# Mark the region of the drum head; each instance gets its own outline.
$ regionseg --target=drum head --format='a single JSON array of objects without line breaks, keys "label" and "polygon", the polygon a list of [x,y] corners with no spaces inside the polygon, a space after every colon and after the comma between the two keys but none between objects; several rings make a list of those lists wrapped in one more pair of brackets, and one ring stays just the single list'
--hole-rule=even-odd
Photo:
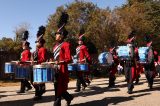
[{"label": "drum head", "polygon": [[108,64],[112,64],[113,62],[113,57],[111,53],[109,51],[106,56],[107,62]]},{"label": "drum head", "polygon": [[118,46],[117,50],[116,51],[119,57],[120,58],[129,59],[130,58],[131,59],[133,57],[134,53],[133,47],[130,45],[126,45],[128,46]]},{"label": "drum head", "polygon": [[107,53],[108,52],[105,52],[101,53],[98,57],[99,63],[102,64],[106,64],[107,60],[106,61]]}]

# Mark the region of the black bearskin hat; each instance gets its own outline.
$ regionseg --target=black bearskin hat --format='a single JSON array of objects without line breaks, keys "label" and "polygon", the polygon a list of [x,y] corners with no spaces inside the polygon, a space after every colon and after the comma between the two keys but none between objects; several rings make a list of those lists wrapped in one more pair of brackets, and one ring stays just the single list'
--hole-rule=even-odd
[{"label": "black bearskin hat", "polygon": [[22,41],[26,41],[27,40],[29,36],[28,37],[29,33],[27,30],[23,32],[22,35]]},{"label": "black bearskin hat", "polygon": [[64,36],[65,38],[68,34],[68,31],[66,30],[65,25],[67,24],[69,17],[69,16],[66,12],[62,12],[62,13],[59,20],[57,25],[58,29],[56,33],[54,34],[60,34]]},{"label": "black bearskin hat", "polygon": [[39,42],[43,44],[45,43],[45,39],[44,41],[43,37],[45,33],[46,29],[44,26],[40,26],[36,36],[37,36],[36,44],[38,42]]},{"label": "black bearskin hat", "polygon": [[147,43],[151,42],[152,40],[152,38],[150,34],[145,34],[145,38],[144,38]]},{"label": "black bearskin hat", "polygon": [[131,38],[136,36],[136,31],[134,30],[128,35],[128,39],[132,39]]}]

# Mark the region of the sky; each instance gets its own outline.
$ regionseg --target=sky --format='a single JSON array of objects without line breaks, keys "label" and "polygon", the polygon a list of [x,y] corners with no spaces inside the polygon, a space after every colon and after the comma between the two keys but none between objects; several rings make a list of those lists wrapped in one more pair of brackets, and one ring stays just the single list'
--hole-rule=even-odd
[{"label": "sky", "polygon": [[[34,51],[35,50],[35,46],[36,34],[38,30],[38,27],[42,25],[46,25],[47,23],[48,16],[55,13],[57,7],[67,4],[71,3],[75,0],[0,0],[0,39],[2,39],[4,37],[10,38],[14,38],[15,36],[14,32],[15,28],[22,24],[26,23],[29,24],[29,30],[30,36],[28,40],[31,44],[32,50],[30,51]],[[85,1],[94,2],[92,3],[97,4],[98,7],[103,8],[109,7],[112,9],[118,6],[122,6],[122,4],[125,4],[127,0],[83,0]]]}]

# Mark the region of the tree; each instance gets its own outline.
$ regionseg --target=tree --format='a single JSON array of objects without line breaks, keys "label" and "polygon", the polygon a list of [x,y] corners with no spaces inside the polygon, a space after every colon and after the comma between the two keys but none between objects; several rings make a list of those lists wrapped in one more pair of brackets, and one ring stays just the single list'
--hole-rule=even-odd
[{"label": "tree", "polygon": [[[108,45],[110,43],[107,41],[111,40],[111,36],[115,36],[113,32],[112,34],[112,28],[110,28],[112,22],[110,22],[109,23],[111,14],[110,15],[110,10],[106,9],[101,9],[97,7],[97,6],[90,2],[79,1],[77,0],[76,1],[68,5],[62,6],[58,8],[57,9],[55,14],[51,15],[50,16],[48,20],[47,28],[45,36],[47,43],[46,41],[46,46],[49,48],[51,48],[53,44],[54,40],[54,36],[53,31],[54,33],[57,29],[57,21],[62,11],[66,11],[69,15],[69,22],[66,26],[67,30],[69,31],[69,35],[67,40],[72,43],[73,48],[77,47],[75,43],[76,43],[78,37],[79,31],[81,27],[84,27],[85,31],[85,35],[87,39],[86,41],[87,41],[89,45],[90,40],[100,52],[104,47],[104,45]],[[76,41],[74,42],[72,41]]]},{"label": "tree", "polygon": [[15,34],[15,41],[17,42],[21,42],[23,33],[28,30],[30,25],[27,23],[23,23],[21,24],[15,28],[14,32]]},{"label": "tree", "polygon": [[[128,3],[124,5],[121,7],[117,8],[112,11],[108,8],[106,9],[102,9],[98,7],[91,2],[87,2],[78,0],[76,0],[70,4],[58,7],[56,11],[56,13],[50,15],[48,19],[48,23],[46,27],[46,32],[45,36],[46,42],[46,47],[51,49],[53,45],[54,41],[54,34],[57,30],[57,22],[60,16],[62,11],[66,11],[69,15],[69,21],[67,25],[66,24],[66,28],[69,32],[69,35],[67,41],[68,41],[72,44],[73,54],[75,53],[75,49],[78,36],[80,28],[84,26],[86,39],[86,44],[92,43],[98,51],[98,53],[103,51],[105,46],[105,48],[109,48],[109,47],[113,41],[115,46],[119,45],[124,44],[127,39],[128,35],[129,34],[133,31],[136,31],[138,45],[142,46],[144,42],[144,35],[147,33],[155,34],[156,35],[160,35],[159,29],[160,23],[160,5],[156,3],[146,0],[128,0]],[[160,40],[159,41],[159,36],[155,36],[152,38],[156,41],[154,41],[154,47],[155,45],[156,47]]]},{"label": "tree", "polygon": [[21,46],[20,42],[15,42],[13,39],[4,37],[0,40],[0,48],[2,51],[6,51],[11,52],[20,53],[21,51]]}]

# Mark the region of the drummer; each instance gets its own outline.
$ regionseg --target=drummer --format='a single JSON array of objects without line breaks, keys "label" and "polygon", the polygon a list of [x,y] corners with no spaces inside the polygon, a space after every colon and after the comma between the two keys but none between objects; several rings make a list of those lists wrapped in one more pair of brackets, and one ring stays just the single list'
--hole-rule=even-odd
[{"label": "drummer", "polygon": [[[73,96],[67,92],[69,80],[69,74],[67,66],[71,61],[72,60],[71,56],[70,45],[69,43],[64,41],[68,34],[68,32],[65,28],[66,23],[64,22],[67,22],[68,18],[68,14],[64,12],[63,12],[61,16],[60,21],[58,26],[58,30],[55,34],[56,43],[54,47],[53,48],[53,61],[55,61],[55,63],[54,67],[56,71],[55,76],[54,82],[55,92],[55,99],[54,106],[61,106],[61,98],[63,97],[66,101],[67,102],[66,105],[69,106],[70,106],[71,101],[73,100]],[[64,18],[66,21],[62,21]]]},{"label": "drummer", "polygon": [[152,46],[152,40],[151,35],[146,35],[145,38],[146,43],[147,41],[146,45],[147,47],[151,47],[152,51],[153,49],[153,56],[154,54],[153,58],[154,57],[151,61],[151,63],[147,64],[144,65],[145,73],[148,84],[148,86],[151,90],[152,89],[155,76],[156,72],[154,61],[157,62],[158,60],[158,53],[155,51],[154,50]]},{"label": "drummer", "polygon": [[[87,63],[85,62],[90,63],[91,63],[91,58],[89,52],[88,54],[88,50],[84,43],[85,38],[84,33],[84,29],[81,29],[80,32],[78,42],[79,46],[76,48],[76,52],[78,63],[82,64],[83,63]],[[89,71],[85,73],[84,73],[81,71],[77,71],[77,81],[76,85],[77,87],[75,91],[75,92],[79,92],[81,89],[81,84],[83,87],[83,89],[84,91],[87,86],[86,82],[88,83],[90,83],[89,78],[88,80]],[[87,76],[87,78],[85,82],[85,80],[83,74],[86,74]]]},{"label": "drummer", "polygon": [[109,50],[110,54],[111,53],[113,57],[113,63],[109,69],[109,86],[108,87],[110,88],[115,87],[115,82],[116,76],[115,75],[117,71],[117,67],[119,63],[118,57],[116,53],[115,48],[114,46],[111,46]]},{"label": "drummer", "polygon": [[[26,61],[30,61],[31,57],[30,47],[30,43],[26,41],[28,39],[28,37],[26,37],[22,40],[25,40],[25,41],[23,41],[22,45],[23,51],[21,54],[21,57],[20,62],[18,62],[16,63],[22,65],[25,64]],[[16,93],[25,93],[25,88],[26,90],[27,91],[32,89],[32,87],[30,83],[29,83],[27,79],[21,79],[21,83],[20,90]],[[25,33],[28,33],[28,31],[25,31]]]},{"label": "drummer", "polygon": [[[134,86],[133,81],[135,80],[136,76],[136,70],[137,64],[135,56],[135,53],[133,53],[133,57],[131,57],[131,60],[127,60],[125,64],[126,70],[126,74],[128,89],[128,94],[132,94],[132,93]],[[136,50],[134,50],[135,36],[135,31],[132,31],[129,35],[128,37],[127,44],[131,44],[133,48],[133,52]]]},{"label": "drummer", "polygon": [[[43,36],[45,32],[45,27],[44,26],[40,26],[39,29],[38,33],[37,34],[36,49],[36,50],[33,55],[34,62],[35,61],[37,61],[37,64],[42,64],[40,63],[46,62],[47,58],[46,56],[47,52],[47,49],[44,47],[45,41],[43,38]],[[45,91],[45,83],[39,83],[41,84],[36,83],[32,84],[34,85],[35,91],[35,95],[33,99],[33,100],[37,101],[35,100],[39,100],[42,99],[42,94],[45,93],[46,89]]]}]

